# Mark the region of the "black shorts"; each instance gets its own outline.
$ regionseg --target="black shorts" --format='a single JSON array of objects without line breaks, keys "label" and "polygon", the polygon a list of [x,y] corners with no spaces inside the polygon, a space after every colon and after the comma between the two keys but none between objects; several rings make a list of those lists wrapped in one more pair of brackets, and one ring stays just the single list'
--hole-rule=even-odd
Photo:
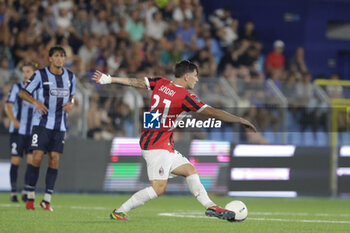
[{"label": "black shorts", "polygon": [[23,157],[24,154],[29,154],[33,152],[30,149],[31,139],[31,135],[23,135],[16,133],[11,133],[10,136],[10,150],[11,156],[18,156]]},{"label": "black shorts", "polygon": [[32,132],[31,149],[34,150],[40,150],[45,152],[57,152],[62,153],[64,148],[64,142],[65,132],[54,130],[46,129],[45,127],[41,126],[33,126]]}]

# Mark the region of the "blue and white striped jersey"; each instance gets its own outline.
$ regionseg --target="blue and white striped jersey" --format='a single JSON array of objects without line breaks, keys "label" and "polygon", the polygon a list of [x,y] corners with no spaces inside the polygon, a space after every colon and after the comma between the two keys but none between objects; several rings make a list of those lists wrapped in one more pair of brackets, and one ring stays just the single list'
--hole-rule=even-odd
[{"label": "blue and white striped jersey", "polygon": [[63,69],[63,73],[61,75],[57,75],[53,74],[49,71],[49,67],[47,67],[36,71],[30,79],[24,89],[30,94],[37,90],[38,96],[37,100],[45,104],[48,109],[48,114],[43,115],[36,111],[36,113],[34,116],[34,121],[33,125],[35,126],[39,125],[51,130],[66,131],[67,129],[67,118],[68,114],[63,111],[63,105],[69,101],[69,98],[75,94],[75,90],[76,82],[75,75],[70,71],[64,68]]},{"label": "blue and white striped jersey", "polygon": [[17,133],[23,135],[31,135],[33,115],[35,111],[34,107],[32,104],[22,100],[19,96],[19,94],[20,90],[24,87],[24,83],[22,82],[20,83],[15,83],[12,87],[7,99],[7,103],[13,103],[12,110],[15,117],[20,123],[20,128],[16,129],[15,130],[14,125],[12,121],[11,121],[9,129],[10,134],[11,133]]}]

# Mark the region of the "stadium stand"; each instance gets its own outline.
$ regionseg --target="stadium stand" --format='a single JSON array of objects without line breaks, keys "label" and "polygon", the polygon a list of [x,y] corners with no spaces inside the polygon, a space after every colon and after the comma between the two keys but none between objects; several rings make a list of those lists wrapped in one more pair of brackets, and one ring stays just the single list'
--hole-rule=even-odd
[{"label": "stadium stand", "polygon": [[[328,142],[325,128],[326,114],[320,106],[321,100],[312,82],[312,75],[308,70],[303,47],[295,47],[295,53],[291,58],[283,55],[284,42],[280,40],[271,41],[276,49],[268,54],[263,54],[263,45],[260,41],[254,22],[250,20],[241,21],[234,17],[228,8],[216,9],[211,15],[205,15],[200,0],[184,1],[170,1],[162,9],[153,1],[102,0],[98,1],[0,1],[0,96],[1,100],[0,113],[0,132],[6,134],[9,122],[3,108],[10,85],[20,77],[18,68],[24,61],[35,60],[43,66],[47,65],[47,51],[52,45],[59,44],[65,48],[68,57],[66,66],[78,75],[77,107],[69,120],[72,126],[69,135],[73,137],[83,136],[98,139],[110,139],[116,136],[138,136],[143,109],[150,98],[149,93],[139,90],[135,92],[123,87],[98,87],[89,81],[93,71],[97,69],[110,74],[137,77],[159,75],[169,78],[175,63],[183,59],[190,59],[198,65],[203,79],[197,90],[200,98],[208,102],[249,117],[263,133],[259,137],[253,139],[243,133],[239,138],[245,143],[294,143],[300,145],[317,143],[321,145]],[[226,104],[236,102],[232,97],[217,97],[224,93],[220,79],[227,81],[230,90],[238,96],[238,105]],[[288,101],[287,110],[282,106],[280,96],[269,89],[269,85],[274,85]],[[288,132],[286,139],[282,141],[278,134],[282,132]],[[313,134],[307,140],[303,140],[304,132]],[[219,136],[204,134],[200,137],[216,138]],[[224,134],[221,138],[234,138]],[[273,84],[266,85],[268,80],[272,80]],[[307,120],[311,118],[316,119],[312,122]]]}]

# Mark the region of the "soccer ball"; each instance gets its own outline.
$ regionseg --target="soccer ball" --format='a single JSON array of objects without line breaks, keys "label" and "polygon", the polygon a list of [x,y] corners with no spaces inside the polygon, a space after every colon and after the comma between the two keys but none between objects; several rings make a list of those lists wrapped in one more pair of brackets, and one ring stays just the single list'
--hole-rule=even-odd
[{"label": "soccer ball", "polygon": [[229,202],[225,207],[225,209],[227,209],[231,211],[235,212],[235,220],[238,221],[243,221],[247,218],[248,212],[248,210],[246,206],[243,202],[238,200],[236,200]]}]

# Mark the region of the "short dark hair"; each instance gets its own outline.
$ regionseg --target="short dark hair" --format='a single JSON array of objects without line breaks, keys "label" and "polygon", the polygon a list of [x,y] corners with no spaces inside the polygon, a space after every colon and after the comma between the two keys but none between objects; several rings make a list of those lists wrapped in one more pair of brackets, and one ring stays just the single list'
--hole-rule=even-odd
[{"label": "short dark hair", "polygon": [[50,57],[56,52],[64,53],[62,54],[65,56],[66,56],[66,52],[63,47],[59,46],[53,46],[55,47],[51,47],[49,51],[49,57]]},{"label": "short dark hair", "polygon": [[176,78],[180,78],[187,73],[191,73],[195,71],[198,73],[198,69],[197,65],[188,60],[183,60],[175,65],[175,76]]}]

